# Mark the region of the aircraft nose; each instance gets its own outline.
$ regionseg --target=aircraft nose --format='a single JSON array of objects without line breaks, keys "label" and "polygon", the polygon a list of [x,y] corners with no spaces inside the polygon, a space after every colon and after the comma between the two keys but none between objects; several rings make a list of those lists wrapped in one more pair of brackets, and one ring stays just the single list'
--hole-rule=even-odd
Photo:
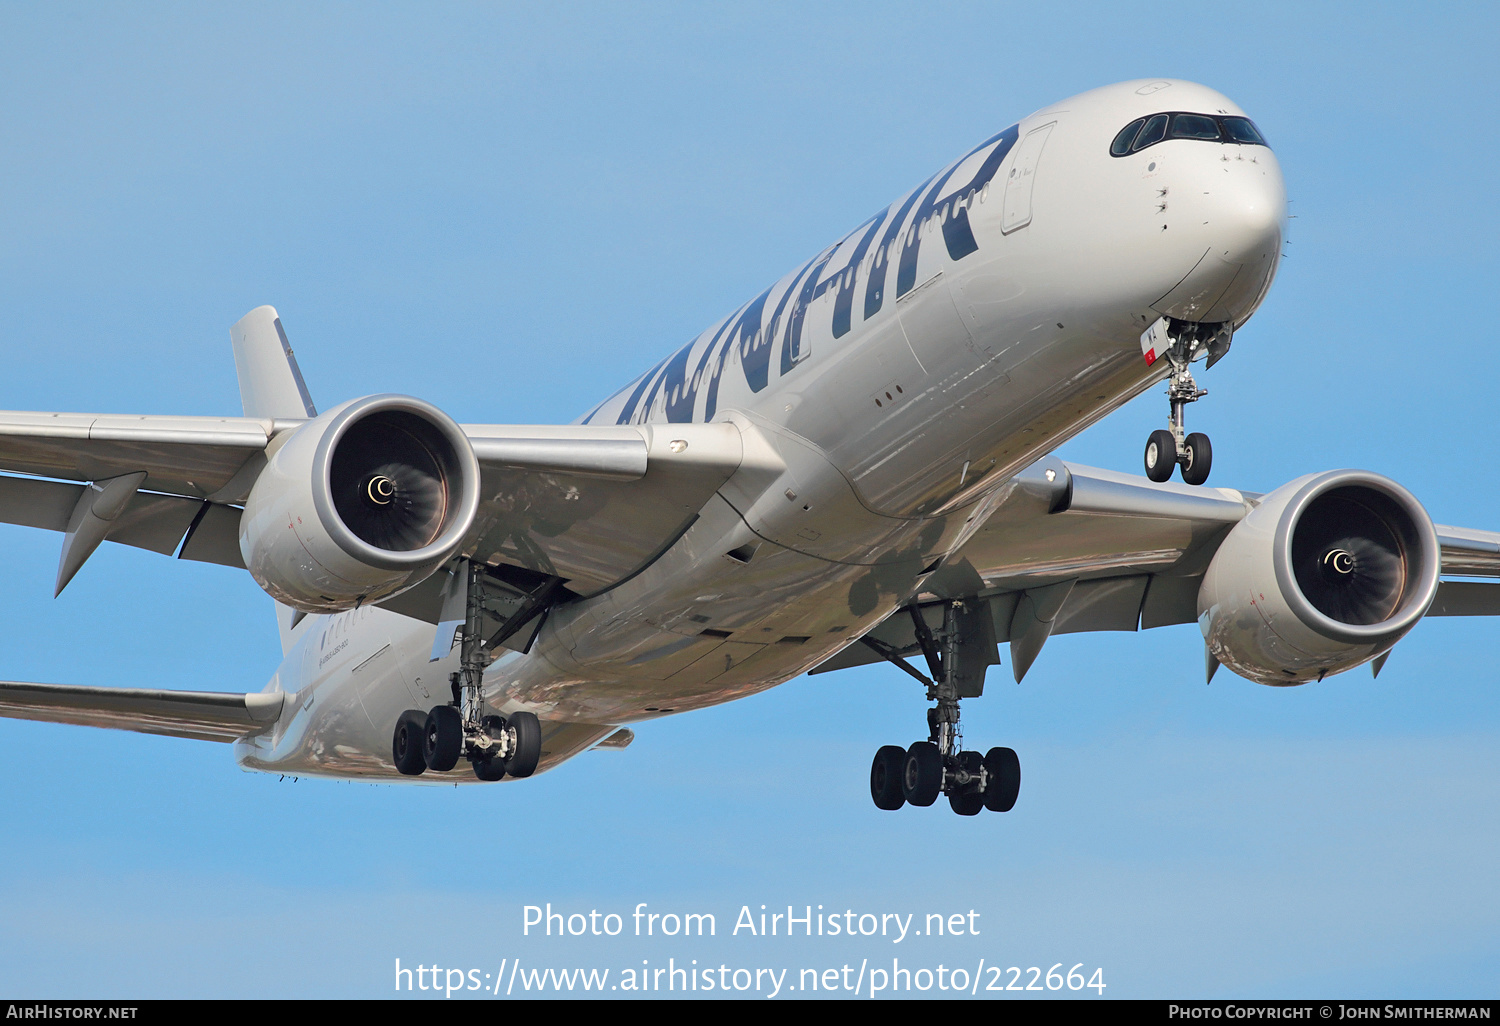
[{"label": "aircraft nose", "polygon": [[1278,263],[1286,213],[1285,191],[1280,171],[1269,151],[1257,146],[1248,156],[1243,152],[1251,147],[1224,147],[1229,152],[1202,168],[1178,205],[1181,224],[1197,245],[1190,251],[1196,261],[1181,282],[1153,305],[1158,312],[1190,321],[1240,323],[1250,315],[1265,293]]},{"label": "aircraft nose", "polygon": [[1272,175],[1252,173],[1230,183],[1228,187],[1217,190],[1217,226],[1211,220],[1209,225],[1218,256],[1227,262],[1243,265],[1264,261],[1280,249],[1281,231],[1286,211],[1285,194],[1279,174]]}]

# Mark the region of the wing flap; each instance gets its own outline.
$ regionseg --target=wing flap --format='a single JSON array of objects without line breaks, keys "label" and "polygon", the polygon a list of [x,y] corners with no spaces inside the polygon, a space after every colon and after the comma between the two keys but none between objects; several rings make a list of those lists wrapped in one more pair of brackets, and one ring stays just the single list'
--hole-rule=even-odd
[{"label": "wing flap", "polygon": [[283,701],[282,693],[220,693],[96,687],[0,681],[0,717],[119,729],[177,737],[226,742],[267,730],[279,717]]},{"label": "wing flap", "polygon": [[183,537],[205,504],[201,499],[150,493],[137,493],[111,525],[106,540],[170,555],[176,551]]},{"label": "wing flap", "polygon": [[1180,577],[1153,575],[1150,580],[1141,609],[1140,626],[1143,630],[1157,627],[1197,622],[1197,598],[1202,582],[1202,576]]},{"label": "wing flap", "polygon": [[1439,586],[1438,593],[1427,616],[1489,616],[1500,615],[1500,584],[1473,582],[1442,581]]},{"label": "wing flap", "polygon": [[178,554],[180,558],[194,561],[215,563],[240,569],[246,569],[239,545],[239,527],[242,510],[238,507],[224,505],[217,503],[197,503],[199,510]]},{"label": "wing flap", "polygon": [[55,531],[65,531],[84,486],[62,482],[0,476],[0,522]]},{"label": "wing flap", "polygon": [[[106,540],[169,555],[176,552],[185,535],[208,506],[208,516],[204,516],[190,539],[191,551],[184,551],[183,558],[243,567],[236,542],[240,509],[182,496],[137,492],[110,525]],[[69,519],[85,486],[68,483],[0,475],[0,522],[60,532],[67,531]]]},{"label": "wing flap", "polygon": [[1142,575],[1099,579],[1080,583],[1072,589],[1054,619],[1050,634],[1058,634],[1109,631],[1135,631],[1139,629],[1141,611],[1149,578]]}]

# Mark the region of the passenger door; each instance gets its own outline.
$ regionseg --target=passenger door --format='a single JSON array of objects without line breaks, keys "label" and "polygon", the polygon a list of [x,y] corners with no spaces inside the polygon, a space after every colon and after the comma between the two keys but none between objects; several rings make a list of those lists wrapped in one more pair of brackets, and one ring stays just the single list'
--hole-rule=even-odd
[{"label": "passenger door", "polygon": [[1032,198],[1034,181],[1040,156],[1050,133],[1056,122],[1032,130],[1020,143],[1007,179],[1004,195],[1001,230],[1005,235],[1029,225],[1032,218]]}]

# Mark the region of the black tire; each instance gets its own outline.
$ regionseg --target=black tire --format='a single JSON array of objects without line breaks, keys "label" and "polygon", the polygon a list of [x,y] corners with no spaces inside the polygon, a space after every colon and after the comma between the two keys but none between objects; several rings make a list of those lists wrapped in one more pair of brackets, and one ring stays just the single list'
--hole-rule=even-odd
[{"label": "black tire", "polygon": [[499,757],[493,757],[486,759],[475,759],[471,761],[475,775],[479,780],[488,782],[499,781],[507,774],[507,760]]},{"label": "black tire", "polygon": [[1187,462],[1182,466],[1181,475],[1184,482],[1194,486],[1204,484],[1208,478],[1212,463],[1212,450],[1209,437],[1202,433],[1191,433],[1186,438],[1184,444],[1187,451]]},{"label": "black tire", "polygon": [[440,772],[445,772],[455,767],[461,754],[463,737],[462,717],[459,710],[451,706],[439,706],[433,708],[426,717],[423,738],[423,752],[428,769]]},{"label": "black tire", "polygon": [[[961,792],[949,792],[950,806],[956,814],[966,816],[977,815],[983,808],[983,793],[977,790],[967,791]],[[957,757],[959,769],[976,779],[982,771],[983,757],[976,751],[962,751]]]},{"label": "black tire", "polygon": [[877,751],[872,764],[870,782],[872,798],[877,808],[887,811],[898,811],[906,802],[902,783],[903,767],[907,753],[899,747],[887,745]]},{"label": "black tire", "polygon": [[521,778],[531,776],[537,767],[541,754],[541,730],[538,718],[530,712],[521,712],[510,715],[506,725],[516,733],[516,748],[508,759],[507,772],[510,776]]},{"label": "black tire", "polygon": [[983,805],[992,812],[1007,812],[1013,808],[1018,797],[1021,781],[1020,762],[1013,749],[998,747],[990,750],[984,758],[984,766],[989,778],[983,796]]},{"label": "black tire", "polygon": [[941,791],[943,772],[942,756],[936,745],[930,742],[916,742],[908,749],[903,765],[902,784],[905,800],[913,806],[926,807],[932,805]]},{"label": "black tire", "polygon": [[[497,754],[484,758],[470,758],[476,777],[483,781],[499,781],[506,775],[508,764],[505,758]],[[505,736],[506,722],[502,717],[491,715],[483,717],[481,724],[482,730],[490,737],[498,741]]]},{"label": "black tire", "polygon": [[1149,435],[1145,450],[1144,457],[1146,476],[1155,483],[1168,481],[1176,464],[1176,443],[1171,431],[1159,429]]},{"label": "black tire", "polygon": [[414,776],[422,774],[427,768],[423,747],[426,714],[418,710],[406,710],[398,718],[393,735],[393,761],[398,771],[403,775]]},{"label": "black tire", "polygon": [[950,794],[949,799],[952,810],[956,813],[963,816],[974,816],[984,809],[984,798],[982,794],[976,793],[974,794]]}]

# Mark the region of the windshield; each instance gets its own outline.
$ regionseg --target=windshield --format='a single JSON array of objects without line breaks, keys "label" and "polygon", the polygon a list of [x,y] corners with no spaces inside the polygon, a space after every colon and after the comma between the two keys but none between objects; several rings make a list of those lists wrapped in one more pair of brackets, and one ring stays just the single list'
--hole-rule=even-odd
[{"label": "windshield", "polygon": [[1220,116],[1186,112],[1164,112],[1132,121],[1117,133],[1110,147],[1111,155],[1118,157],[1127,156],[1168,139],[1186,139],[1229,144],[1269,146],[1254,124],[1247,118],[1236,116]]}]

